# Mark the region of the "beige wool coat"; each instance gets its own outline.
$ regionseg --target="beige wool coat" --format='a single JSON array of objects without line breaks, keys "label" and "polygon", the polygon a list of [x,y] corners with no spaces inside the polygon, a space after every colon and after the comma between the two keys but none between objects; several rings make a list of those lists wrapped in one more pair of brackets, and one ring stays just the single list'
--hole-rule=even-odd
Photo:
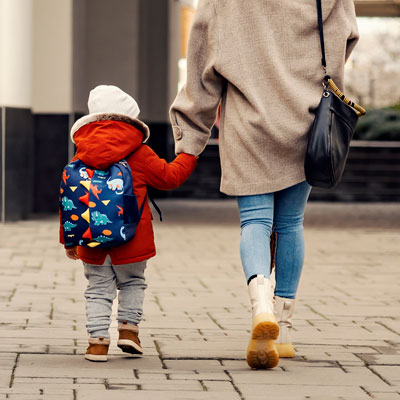
[{"label": "beige wool coat", "polygon": [[[200,0],[196,11],[188,45],[187,68],[187,82],[175,99],[170,110],[176,152],[198,155],[204,150],[210,135],[210,130],[215,121],[218,105],[221,100],[221,114],[219,140],[220,157],[222,170],[221,191],[229,195],[248,195],[274,192],[304,181],[304,162],[307,134],[314,117],[313,111],[318,105],[322,92],[321,81],[324,75],[321,63],[321,54],[317,21],[316,0]],[[342,90],[344,65],[358,38],[353,0],[322,0],[327,68],[328,73]]]}]

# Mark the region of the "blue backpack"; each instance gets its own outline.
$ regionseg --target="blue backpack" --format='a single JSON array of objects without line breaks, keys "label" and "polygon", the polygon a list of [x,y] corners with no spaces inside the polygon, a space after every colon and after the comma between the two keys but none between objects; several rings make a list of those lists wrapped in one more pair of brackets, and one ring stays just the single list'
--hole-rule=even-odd
[{"label": "blue backpack", "polygon": [[142,213],[147,196],[146,196],[139,210],[136,196],[133,192],[133,187],[131,171],[127,162],[122,160],[112,165],[106,170],[92,169],[78,159],[65,166],[61,179],[59,206],[61,213],[61,222],[63,229],[65,247],[79,246],[96,247],[114,247],[124,244],[133,238]]}]

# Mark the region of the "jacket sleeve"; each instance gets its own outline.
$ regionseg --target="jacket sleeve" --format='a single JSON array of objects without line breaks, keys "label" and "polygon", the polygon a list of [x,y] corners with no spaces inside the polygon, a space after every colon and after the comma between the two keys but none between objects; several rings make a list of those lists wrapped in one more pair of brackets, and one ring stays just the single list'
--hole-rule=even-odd
[{"label": "jacket sleeve", "polygon": [[351,53],[356,45],[359,39],[359,35],[356,17],[354,2],[352,0],[343,2],[345,9],[346,15],[347,15],[350,27],[350,33],[348,37],[346,46],[345,63],[349,59]]},{"label": "jacket sleeve", "polygon": [[203,151],[210,136],[211,129],[215,121],[218,107],[225,83],[223,78],[217,71],[217,55],[219,54],[218,27],[214,0],[200,0],[195,14],[188,45],[187,64],[187,81],[172,104],[170,111],[170,116],[175,142],[175,149],[176,155],[183,152],[197,156]]},{"label": "jacket sleeve", "polygon": [[140,161],[140,170],[144,177],[146,184],[160,190],[170,190],[178,187],[186,181],[195,168],[198,160],[192,155],[181,153],[172,162],[168,163],[163,159],[159,158],[157,154],[148,146],[144,145],[141,150],[144,154],[145,161]]}]

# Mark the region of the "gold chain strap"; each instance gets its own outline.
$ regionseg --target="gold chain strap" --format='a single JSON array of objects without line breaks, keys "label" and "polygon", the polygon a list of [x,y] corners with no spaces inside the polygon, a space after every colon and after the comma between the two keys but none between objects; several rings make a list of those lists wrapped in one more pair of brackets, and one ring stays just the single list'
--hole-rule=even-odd
[{"label": "gold chain strap", "polygon": [[331,90],[344,102],[356,110],[356,112],[359,117],[364,115],[366,114],[366,110],[361,106],[347,98],[340,90],[331,78],[330,77],[325,80],[325,81]]}]

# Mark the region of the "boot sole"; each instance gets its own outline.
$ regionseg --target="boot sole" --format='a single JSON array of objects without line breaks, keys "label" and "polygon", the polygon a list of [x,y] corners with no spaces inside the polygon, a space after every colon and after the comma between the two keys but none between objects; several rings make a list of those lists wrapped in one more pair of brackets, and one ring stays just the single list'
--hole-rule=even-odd
[{"label": "boot sole", "polygon": [[142,355],[143,353],[143,349],[138,345],[134,342],[130,340],[126,339],[120,339],[119,341],[118,339],[117,345],[122,351],[131,354],[138,354]]},{"label": "boot sole", "polygon": [[266,369],[273,368],[279,364],[279,355],[275,345],[275,341],[278,337],[279,333],[279,325],[276,323],[273,315],[265,314],[259,314],[254,318],[254,322],[251,339],[250,340],[247,351],[247,360],[249,367],[257,369]]},{"label": "boot sole", "polygon": [[107,355],[101,355],[85,354],[85,359],[86,359],[93,362],[106,362],[107,360]]}]

